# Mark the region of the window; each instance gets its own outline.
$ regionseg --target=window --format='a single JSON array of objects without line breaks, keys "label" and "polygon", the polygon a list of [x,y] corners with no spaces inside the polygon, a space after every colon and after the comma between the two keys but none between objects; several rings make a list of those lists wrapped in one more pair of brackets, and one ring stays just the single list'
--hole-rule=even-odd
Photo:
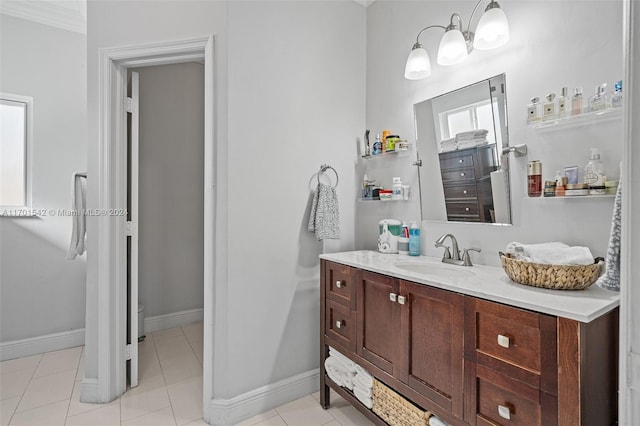
[{"label": "window", "polygon": [[31,205],[30,176],[30,150],[32,131],[33,99],[29,97],[0,93],[0,207],[27,207]]},{"label": "window", "polygon": [[[496,135],[494,125],[494,117],[493,110],[497,111],[498,104],[494,98],[493,102],[487,100],[440,113],[440,122],[441,140],[449,139],[459,133],[472,130],[484,129],[488,130],[487,139],[490,143],[496,142],[497,146],[500,148],[502,144],[500,134]],[[495,118],[499,121],[499,116]]]}]

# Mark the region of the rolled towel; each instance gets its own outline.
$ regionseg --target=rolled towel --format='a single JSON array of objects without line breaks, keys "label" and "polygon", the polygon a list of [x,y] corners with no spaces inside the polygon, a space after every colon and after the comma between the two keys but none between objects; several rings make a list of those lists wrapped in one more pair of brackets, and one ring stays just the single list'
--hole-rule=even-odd
[{"label": "rolled towel", "polygon": [[374,397],[373,396],[373,389],[368,387],[362,387],[354,378],[353,385],[354,383],[353,392],[354,390],[354,394],[356,390],[362,394],[370,398]]},{"label": "rolled towel", "polygon": [[429,419],[429,426],[449,426],[449,424],[443,421],[439,418],[435,416],[431,416]]},{"label": "rolled towel", "polygon": [[367,380],[367,378],[358,373],[357,372],[353,379],[354,386],[358,387],[362,389],[372,389],[373,386],[371,382]]},{"label": "rolled towel", "polygon": [[373,406],[373,399],[369,396],[368,396],[357,388],[354,388],[354,394],[357,399],[364,405],[371,410]]},{"label": "rolled towel", "polygon": [[338,351],[331,347],[330,346],[329,355],[334,357],[343,364],[345,371],[352,373],[355,375],[356,371],[356,363]]},{"label": "rolled towel", "polygon": [[373,376],[366,371],[365,369],[360,366],[356,364],[356,377],[357,377],[359,382],[360,382],[368,387],[372,387],[373,385]]},{"label": "rolled towel", "polygon": [[347,372],[340,361],[334,357],[330,356],[325,359],[324,366],[328,376],[337,384],[350,390],[353,390],[353,381],[354,373]]},{"label": "rolled towel", "polygon": [[534,263],[562,265],[589,265],[594,263],[594,258],[588,247],[574,246],[572,247],[560,242],[556,242],[537,244],[523,244],[516,242],[512,242],[507,245],[506,252],[514,255],[516,259]]}]

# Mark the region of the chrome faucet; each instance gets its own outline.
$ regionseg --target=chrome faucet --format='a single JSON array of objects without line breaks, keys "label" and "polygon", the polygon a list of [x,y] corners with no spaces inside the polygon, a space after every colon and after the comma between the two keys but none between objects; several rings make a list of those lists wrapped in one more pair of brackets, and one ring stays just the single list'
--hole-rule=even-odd
[{"label": "chrome faucet", "polygon": [[[469,251],[473,251],[480,252],[480,249],[476,248],[462,249],[463,253],[461,257],[456,238],[451,234],[445,234],[436,240],[435,247],[441,247],[445,249],[442,260],[442,262],[463,266],[473,266],[470,258]],[[444,244],[444,243],[447,238],[451,238],[451,249],[453,253],[450,252],[449,247]]]}]

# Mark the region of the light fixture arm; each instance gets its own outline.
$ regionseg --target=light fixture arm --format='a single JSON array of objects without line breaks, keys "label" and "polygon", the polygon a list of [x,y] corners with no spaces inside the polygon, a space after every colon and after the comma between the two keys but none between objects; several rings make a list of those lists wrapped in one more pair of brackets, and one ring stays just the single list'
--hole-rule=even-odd
[{"label": "light fixture arm", "polygon": [[[460,31],[462,32],[463,27],[463,23],[462,19],[458,13],[453,13],[451,16],[450,20],[450,24],[447,28],[447,30],[452,29],[458,28],[454,23],[454,18],[457,18],[458,19]],[[483,0],[479,0],[481,1]]]},{"label": "light fixture arm", "polygon": [[[468,22],[467,31],[468,33],[470,30],[470,26],[474,16],[478,8],[482,2],[484,0],[478,0],[473,10]],[[495,2],[492,0],[491,0],[490,4]]]},{"label": "light fixture arm", "polygon": [[417,48],[421,47],[421,45],[419,41],[419,39],[422,34],[422,33],[431,28],[440,28],[446,31],[447,28],[443,26],[439,25],[431,25],[422,29],[418,34],[416,38],[416,42],[413,48]]}]

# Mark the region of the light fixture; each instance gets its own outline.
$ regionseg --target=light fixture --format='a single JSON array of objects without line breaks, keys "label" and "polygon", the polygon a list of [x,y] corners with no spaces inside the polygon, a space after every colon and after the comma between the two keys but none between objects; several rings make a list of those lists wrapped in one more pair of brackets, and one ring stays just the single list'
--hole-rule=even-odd
[{"label": "light fixture", "polygon": [[[431,74],[431,65],[429,57],[419,40],[423,32],[430,28],[443,28],[445,32],[440,41],[437,56],[438,64],[446,66],[457,64],[465,60],[474,47],[480,50],[487,50],[497,48],[507,43],[509,39],[509,25],[505,14],[495,0],[491,0],[479,22],[476,35],[470,31],[470,26],[477,9],[483,0],[479,0],[474,8],[468,23],[466,32],[462,30],[463,26],[462,19],[459,14],[455,13],[451,15],[450,23],[447,27],[438,25],[428,26],[420,31],[407,60],[405,68],[405,78],[412,80],[424,79]],[[453,22],[457,17],[458,25]]]}]

